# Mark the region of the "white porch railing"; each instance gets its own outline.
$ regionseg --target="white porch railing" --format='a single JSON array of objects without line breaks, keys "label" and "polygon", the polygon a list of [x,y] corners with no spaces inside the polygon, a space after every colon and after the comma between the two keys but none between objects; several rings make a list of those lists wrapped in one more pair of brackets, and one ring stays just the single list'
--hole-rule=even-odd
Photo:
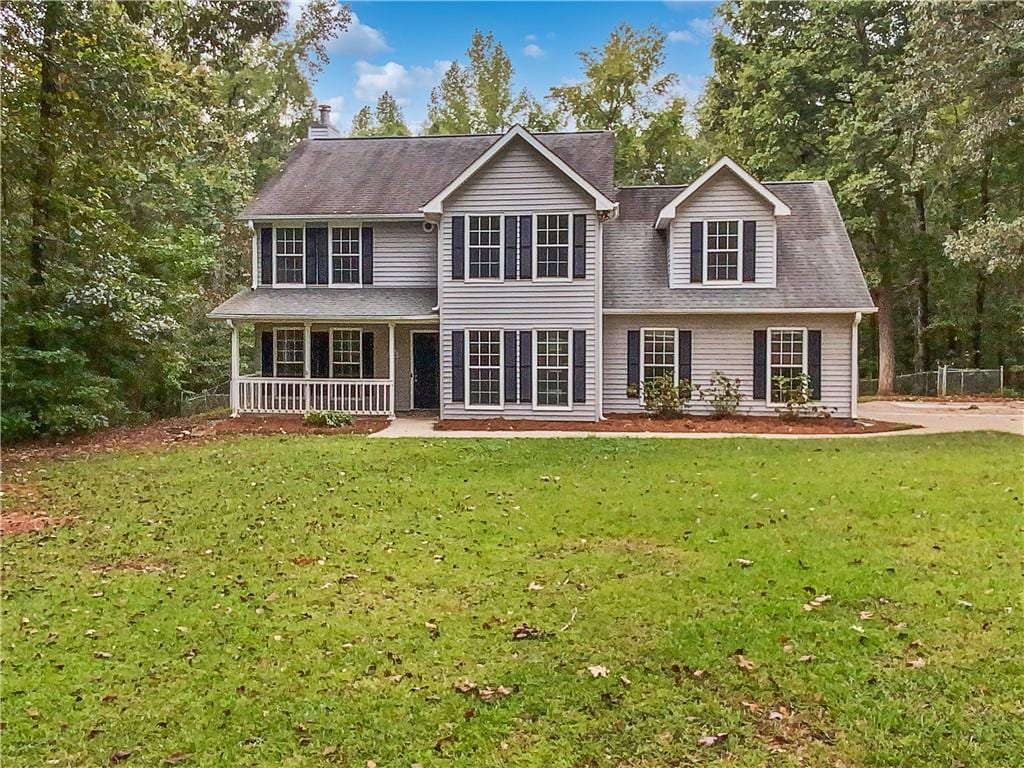
[{"label": "white porch railing", "polygon": [[335,411],[358,415],[389,415],[393,413],[393,382],[387,379],[361,379],[355,380],[288,378],[274,378],[247,376],[236,379],[238,411],[244,413],[303,413],[307,411]]}]

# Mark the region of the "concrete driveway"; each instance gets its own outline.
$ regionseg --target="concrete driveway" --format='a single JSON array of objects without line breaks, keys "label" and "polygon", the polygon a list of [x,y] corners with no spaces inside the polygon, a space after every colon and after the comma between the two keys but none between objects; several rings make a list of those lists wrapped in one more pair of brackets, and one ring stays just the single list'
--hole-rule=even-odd
[{"label": "concrete driveway", "polygon": [[958,432],[988,430],[1002,431],[1024,436],[1024,401],[976,402],[880,401],[860,402],[858,409],[858,417],[863,420],[880,420],[921,425],[923,429],[913,430],[911,434]]}]

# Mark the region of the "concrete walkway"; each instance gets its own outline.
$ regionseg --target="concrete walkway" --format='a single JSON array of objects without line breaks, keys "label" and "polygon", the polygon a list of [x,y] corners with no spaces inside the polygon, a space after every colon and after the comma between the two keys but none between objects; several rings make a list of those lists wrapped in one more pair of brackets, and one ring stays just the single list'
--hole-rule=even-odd
[{"label": "concrete walkway", "polygon": [[471,430],[449,431],[434,431],[435,418],[418,415],[399,417],[383,430],[369,436],[374,438],[581,438],[589,436],[682,439],[734,438],[797,439],[863,438],[987,430],[1004,431],[1024,436],[1024,402],[1019,401],[1002,403],[937,403],[884,401],[860,404],[860,416],[862,420],[879,420],[918,424],[920,428],[895,432],[867,433],[840,435],[712,433],[592,432],[571,430],[497,431]]}]

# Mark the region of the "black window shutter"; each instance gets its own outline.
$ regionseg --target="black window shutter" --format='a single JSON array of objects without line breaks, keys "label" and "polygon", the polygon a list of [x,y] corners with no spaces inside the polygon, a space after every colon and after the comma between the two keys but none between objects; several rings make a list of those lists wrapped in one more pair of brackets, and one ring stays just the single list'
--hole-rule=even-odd
[{"label": "black window shutter", "polygon": [[261,332],[261,374],[265,377],[273,377],[274,371],[274,336],[273,331],[268,331]]},{"label": "black window shutter", "polygon": [[519,363],[520,379],[519,402],[532,402],[532,331],[519,331]]},{"label": "black window shutter", "polygon": [[504,331],[504,401],[513,403],[517,401],[517,331]]},{"label": "black window shutter", "polygon": [[692,331],[688,330],[678,330],[678,375],[680,382],[686,381],[692,383]]},{"label": "black window shutter", "polygon": [[273,227],[262,227],[260,231],[260,284],[270,285],[273,281]]},{"label": "black window shutter", "polygon": [[573,214],[573,268],[572,275],[574,279],[586,277],[586,259],[587,255],[586,244],[586,226],[587,216],[584,214]]},{"label": "black window shutter", "polygon": [[810,380],[811,392],[811,396],[813,400],[821,400],[821,350],[822,332],[819,330],[810,330],[807,332],[808,338],[808,376]]},{"label": "black window shutter", "polygon": [[308,227],[305,230],[305,285],[315,285],[317,282],[317,253],[315,229]]},{"label": "black window shutter", "polygon": [[[465,273],[465,232],[466,220],[464,216],[456,216],[452,218],[452,280],[463,280]],[[458,401],[464,399],[459,396]]]},{"label": "black window shutter", "polygon": [[756,278],[756,221],[743,221],[743,246],[742,250],[743,268],[742,278],[743,282],[754,282]]},{"label": "black window shutter", "polygon": [[310,344],[311,348],[311,377],[316,378],[328,378],[330,374],[330,334],[327,332],[312,332]]},{"label": "black window shutter", "polygon": [[690,283],[701,283],[703,280],[703,254],[704,222],[700,221],[696,221],[690,223]]},{"label": "black window shutter", "polygon": [[452,363],[452,402],[463,402],[465,398],[464,392],[465,376],[465,371],[464,356],[465,350],[464,331],[458,330],[452,330],[452,351],[451,355]]},{"label": "black window shutter", "polygon": [[328,285],[329,279],[328,227],[319,227],[314,230],[316,246],[317,278],[316,283],[320,285]]},{"label": "black window shutter", "polygon": [[627,397],[639,397],[640,375],[640,330],[629,330],[627,333]]},{"label": "black window shutter", "polygon": [[586,387],[586,330],[574,330],[572,334],[573,352],[573,403],[585,403],[587,398]]},{"label": "black window shutter", "polygon": [[516,279],[516,269],[518,217],[512,216],[504,216],[504,275],[505,279]]},{"label": "black window shutter", "polygon": [[373,274],[373,228],[365,226],[361,228],[361,243],[362,253],[361,260],[362,284],[367,285],[372,285],[374,281]]},{"label": "black window shutter", "polygon": [[767,330],[753,330],[753,400],[767,400]]},{"label": "black window shutter", "polygon": [[524,215],[519,217],[519,279],[530,279],[532,274],[533,245],[532,222],[532,215]]},{"label": "black window shutter", "polygon": [[362,378],[374,378],[374,334],[371,330],[362,332]]}]

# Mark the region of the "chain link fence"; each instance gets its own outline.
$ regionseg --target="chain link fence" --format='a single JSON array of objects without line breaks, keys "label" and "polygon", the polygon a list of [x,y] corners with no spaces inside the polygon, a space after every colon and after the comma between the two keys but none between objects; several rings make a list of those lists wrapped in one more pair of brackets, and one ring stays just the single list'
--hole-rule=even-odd
[{"label": "chain link fence", "polygon": [[180,415],[189,416],[207,412],[218,409],[230,407],[230,379],[198,393],[182,392],[180,404]]},{"label": "chain link fence", "polygon": [[[894,377],[893,393],[900,395],[925,396],[940,396],[978,394],[1002,394],[1004,387],[1004,371],[1002,367],[993,369],[959,368],[948,366],[940,366],[937,370],[898,375]],[[866,396],[876,395],[878,388],[878,378],[860,380],[860,394]]]}]

